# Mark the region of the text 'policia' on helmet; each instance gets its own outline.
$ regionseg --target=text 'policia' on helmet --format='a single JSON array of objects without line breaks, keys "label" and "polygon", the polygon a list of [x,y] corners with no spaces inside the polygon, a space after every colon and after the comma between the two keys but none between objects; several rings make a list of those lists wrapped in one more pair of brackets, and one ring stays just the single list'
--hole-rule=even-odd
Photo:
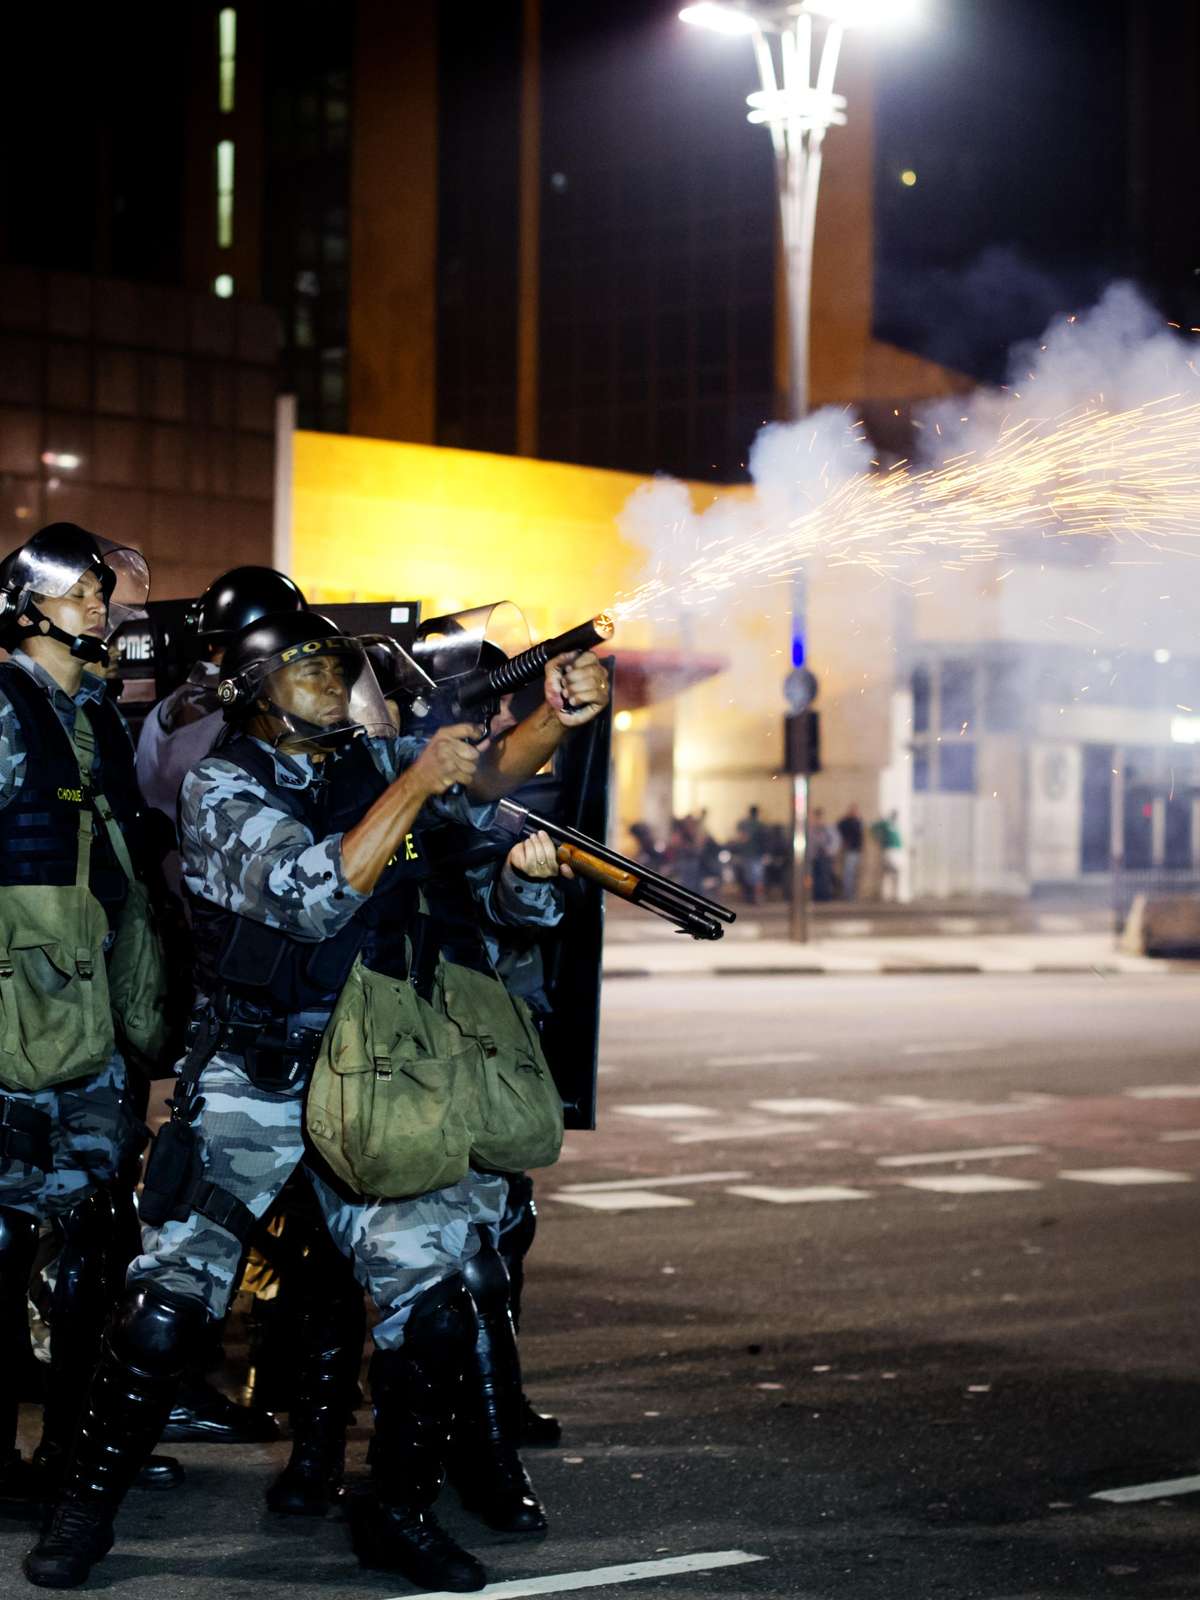
[{"label": "text 'policia' on helmet", "polygon": [[214,580],[187,612],[186,623],[200,642],[216,645],[224,643],[240,631],[266,616],[286,612],[304,612],[307,604],[303,593],[290,577],[273,568],[251,565],[234,568]]},{"label": "text 'policia' on helmet", "polygon": [[[237,633],[227,646],[217,691],[227,721],[243,721],[262,714],[279,725],[273,742],[277,748],[309,746],[332,752],[364,734],[376,737],[392,736],[395,728],[368,658],[358,640],[341,632],[330,620],[310,610],[268,613]],[[274,696],[270,680],[274,674],[304,661],[325,656],[341,660],[349,693],[348,719],[333,726],[317,725],[280,704]]]},{"label": "text 'policia' on helmet", "polygon": [[[66,645],[74,657],[98,663],[106,660],[108,639],[124,622],[144,613],[150,582],[149,568],[140,551],[127,546],[119,546],[72,523],[60,522],[42,528],[0,564],[0,645],[11,649],[26,631],[48,637]],[[63,599],[88,571],[98,578],[108,611],[104,635],[71,635],[51,622],[38,607],[38,599]],[[27,631],[18,625],[22,617],[34,625]]]}]

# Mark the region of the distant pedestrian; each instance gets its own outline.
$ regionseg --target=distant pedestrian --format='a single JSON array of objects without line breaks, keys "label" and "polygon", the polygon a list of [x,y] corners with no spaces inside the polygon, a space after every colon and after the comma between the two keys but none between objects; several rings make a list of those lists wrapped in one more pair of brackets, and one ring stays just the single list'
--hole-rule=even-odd
[{"label": "distant pedestrian", "polygon": [[850,902],[856,899],[864,839],[864,829],[859,808],[856,804],[849,804],[845,815],[837,822],[837,831],[840,837],[842,849],[841,866],[843,898]]},{"label": "distant pedestrian", "polygon": [[871,827],[870,832],[880,851],[880,899],[885,900],[898,900],[902,838],[898,826],[898,813],[894,808],[883,818],[878,819]]},{"label": "distant pedestrian", "polygon": [[811,867],[812,897],[814,902],[829,902],[835,897],[835,857],[838,845],[838,836],[834,828],[825,821],[823,809],[817,808],[812,813],[809,826],[809,848]]},{"label": "distant pedestrian", "polygon": [[747,904],[759,904],[764,896],[767,849],[767,829],[760,816],[759,806],[752,804],[747,813],[738,823],[735,847],[738,864],[738,877],[744,899]]}]

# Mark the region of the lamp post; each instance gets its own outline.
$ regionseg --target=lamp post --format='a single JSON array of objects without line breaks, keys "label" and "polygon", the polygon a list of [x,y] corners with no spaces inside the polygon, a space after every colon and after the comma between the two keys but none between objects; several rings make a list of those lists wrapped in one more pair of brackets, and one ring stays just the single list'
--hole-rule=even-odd
[{"label": "lamp post", "polygon": [[[799,421],[809,410],[809,351],[813,245],[824,139],[829,127],[846,124],[846,99],[835,92],[834,83],[844,36],[848,27],[881,25],[913,19],[920,0],[805,0],[792,4],[704,1],[681,9],[681,21],[715,32],[752,41],[761,88],[747,96],[749,122],[768,128],[775,156],[776,186],[785,267],[789,418]],[[791,937],[800,942],[807,940],[808,773],[793,773]],[[792,675],[785,690],[789,695],[799,673],[805,672],[806,583],[802,572],[792,582]],[[813,22],[825,23],[819,50]]]}]

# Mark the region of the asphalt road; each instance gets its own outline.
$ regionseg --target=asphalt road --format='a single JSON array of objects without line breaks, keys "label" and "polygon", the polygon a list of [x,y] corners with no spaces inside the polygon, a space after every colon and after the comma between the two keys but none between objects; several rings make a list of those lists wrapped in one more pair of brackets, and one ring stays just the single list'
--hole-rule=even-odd
[{"label": "asphalt road", "polygon": [[[596,1592],[677,1600],[942,1600],[1200,1596],[1200,1384],[1197,1380],[1197,1204],[1200,1199],[1200,978],[1013,977],[627,980],[607,986],[601,1130],[569,1134],[564,1160],[540,1180],[542,1225],[530,1264],[523,1345],[529,1392],[564,1419],[564,1445],[527,1458],[554,1524],[544,1544],[504,1543],[443,1497],[444,1521],[487,1562],[499,1594],[570,1593],[568,1578],[535,1592],[516,1580],[702,1556],[698,1571],[664,1569]],[[130,1600],[279,1594],[384,1597],[411,1593],[402,1582],[356,1571],[340,1526],[268,1519],[259,1497],[286,1446],[257,1448],[182,1447],[190,1484],[177,1495],[134,1494],[121,1521],[119,1545],[92,1583]],[[0,1523],[0,1570],[13,1573],[28,1530]],[[1118,1504],[1096,1494],[1191,1478],[1196,1482]],[[351,1456],[360,1467],[368,1430],[363,1412]],[[718,1567],[734,1551],[763,1559]]]}]

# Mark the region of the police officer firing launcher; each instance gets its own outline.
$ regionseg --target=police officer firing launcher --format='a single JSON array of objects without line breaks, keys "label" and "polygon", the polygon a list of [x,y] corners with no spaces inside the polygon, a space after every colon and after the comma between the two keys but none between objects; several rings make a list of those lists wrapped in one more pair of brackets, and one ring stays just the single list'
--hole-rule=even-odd
[{"label": "police officer firing launcher", "polygon": [[[180,811],[181,850],[197,945],[197,1039],[182,1067],[175,1100],[198,1134],[198,1161],[172,1195],[153,1169],[145,1186],[168,1219],[150,1230],[110,1324],[58,1505],[24,1567],[31,1582],[50,1587],[76,1587],[112,1545],[114,1512],[170,1411],[175,1384],[210,1320],[224,1313],[251,1222],[266,1212],[290,1172],[304,1164],[332,1235],[379,1308],[370,1378],[376,1425],[370,1453],[372,1494],[352,1503],[352,1531],[360,1560],[426,1586],[464,1591],[484,1586],[484,1569],[440,1529],[430,1510],[442,1484],[458,1379],[474,1331],[462,1270],[476,1250],[474,1180],[464,1169],[460,1180],[402,1200],[350,1197],[307,1159],[303,1135],[304,1090],[330,1017],[360,964],[386,976],[399,1001],[411,990],[409,965],[422,860],[419,819],[426,806],[462,820],[486,821],[493,802],[543,767],[569,727],[591,721],[608,703],[608,678],[593,656],[560,657],[547,664],[544,704],[482,752],[469,741],[481,730],[462,725],[442,729],[422,748],[387,737],[392,725],[360,646],[311,613],[267,616],[237,636],[226,653],[220,690],[232,737],[184,780]],[[365,1041],[341,1040],[343,1052],[364,1054]]]}]

